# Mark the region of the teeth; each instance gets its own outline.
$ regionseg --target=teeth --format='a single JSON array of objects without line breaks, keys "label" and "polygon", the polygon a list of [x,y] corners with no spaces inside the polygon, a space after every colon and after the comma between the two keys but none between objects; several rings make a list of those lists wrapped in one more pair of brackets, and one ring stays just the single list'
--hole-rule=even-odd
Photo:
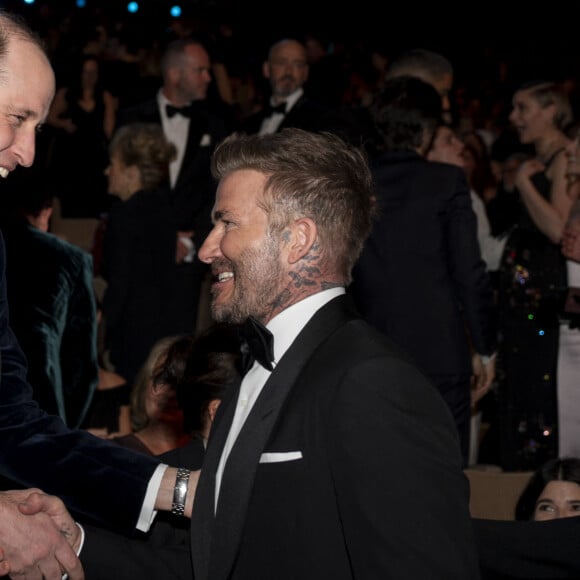
[{"label": "teeth", "polygon": [[5,178],[8,176],[9,172],[9,170],[3,167],[0,167],[0,177]]},{"label": "teeth", "polygon": [[234,277],[233,272],[220,272],[222,273],[218,274],[218,281],[220,281],[220,282]]}]

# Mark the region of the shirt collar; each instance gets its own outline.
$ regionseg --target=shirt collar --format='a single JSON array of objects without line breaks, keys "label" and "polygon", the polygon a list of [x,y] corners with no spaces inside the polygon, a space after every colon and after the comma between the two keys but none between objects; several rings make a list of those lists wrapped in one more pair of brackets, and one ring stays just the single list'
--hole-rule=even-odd
[{"label": "shirt collar", "polygon": [[341,286],[321,291],[306,298],[287,308],[273,318],[266,326],[271,331],[274,336],[274,359],[276,363],[280,360],[297,336],[316,312],[329,301],[336,297],[345,293],[345,288]]}]

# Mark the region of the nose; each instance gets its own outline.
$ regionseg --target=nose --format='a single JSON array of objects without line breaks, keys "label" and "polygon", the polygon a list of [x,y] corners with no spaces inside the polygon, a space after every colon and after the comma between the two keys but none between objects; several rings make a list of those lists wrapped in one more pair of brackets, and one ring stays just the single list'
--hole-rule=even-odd
[{"label": "nose", "polygon": [[214,226],[202,244],[198,251],[198,257],[203,263],[210,264],[221,255],[220,246],[219,242],[221,238],[218,230],[218,226]]},{"label": "nose", "polygon": [[31,130],[21,131],[17,136],[12,146],[12,150],[17,160],[18,164],[24,167],[30,167],[34,161],[35,153],[35,145],[36,133],[33,129]]}]

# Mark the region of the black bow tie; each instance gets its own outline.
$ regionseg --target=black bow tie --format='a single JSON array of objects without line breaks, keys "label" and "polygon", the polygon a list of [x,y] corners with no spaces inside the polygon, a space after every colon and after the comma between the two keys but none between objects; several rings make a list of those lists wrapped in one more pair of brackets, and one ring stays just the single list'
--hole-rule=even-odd
[{"label": "black bow tie", "polygon": [[266,116],[271,116],[272,114],[279,113],[285,115],[286,113],[286,102],[282,102],[281,104],[274,106],[270,104],[269,103],[266,109]]},{"label": "black bow tie", "polygon": [[247,373],[253,365],[257,360],[266,370],[273,371],[274,352],[273,349],[274,338],[272,334],[269,330],[253,317],[249,317],[244,323],[240,330],[241,338],[241,363],[243,375]]},{"label": "black bow tie", "polygon": [[169,118],[172,118],[174,115],[179,114],[185,117],[191,117],[192,112],[193,108],[191,104],[183,107],[177,107],[167,103],[166,108],[166,113]]}]

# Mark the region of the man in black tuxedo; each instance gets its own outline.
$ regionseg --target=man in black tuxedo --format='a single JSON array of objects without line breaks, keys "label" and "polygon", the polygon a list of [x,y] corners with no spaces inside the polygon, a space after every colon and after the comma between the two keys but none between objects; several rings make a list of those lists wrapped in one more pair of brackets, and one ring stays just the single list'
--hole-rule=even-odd
[{"label": "man in black tuxedo", "polygon": [[372,162],[379,213],[354,272],[351,290],[359,308],[370,323],[405,350],[439,390],[452,412],[459,432],[464,463],[468,461],[471,410],[471,378],[481,374],[482,389],[489,388],[494,372],[482,373],[481,359],[492,366],[496,342],[491,285],[478,245],[476,221],[464,172],[451,165],[428,161],[425,157],[441,117],[441,99],[433,87],[417,78],[403,76],[388,80],[373,106],[372,112],[379,139],[377,146],[380,152]]},{"label": "man in black tuxedo", "polygon": [[306,47],[296,39],[285,38],[276,42],[270,47],[267,60],[262,65],[263,76],[270,83],[271,95],[263,109],[243,120],[240,129],[249,134],[263,134],[276,132],[288,127],[294,127],[312,131],[328,131],[339,134],[343,138],[358,144],[361,139],[361,132],[353,115],[346,110],[331,106],[308,95],[304,88],[309,76],[309,68]]},{"label": "man in black tuxedo", "polygon": [[[0,234],[0,347],[1,369],[0,406],[0,474],[10,484],[41,487],[48,492],[61,494],[69,507],[93,520],[129,533],[139,529],[148,530],[154,515],[154,509],[170,510],[177,469],[165,467],[156,459],[137,454],[95,437],[85,431],[68,429],[59,417],[47,414],[33,400],[31,387],[27,380],[27,362],[10,327],[6,291],[4,242]],[[45,121],[54,92],[55,83],[54,74],[41,42],[22,20],[0,11],[0,68],[2,72],[0,91],[0,178],[5,179],[19,165],[27,167],[32,164],[35,152],[35,140],[39,126]],[[69,541],[73,544],[77,529],[71,519],[58,521],[56,528],[45,513],[24,517],[16,505],[29,494],[28,490],[0,492],[0,576],[10,572],[16,575],[61,579],[61,565],[69,574],[70,580],[80,578],[81,571],[74,553],[66,551]],[[192,490],[195,477],[191,477]]]},{"label": "man in black tuxedo", "polygon": [[175,145],[177,152],[176,159],[170,164],[170,183],[175,211],[184,232],[192,231],[195,245],[200,246],[211,225],[210,212],[215,193],[215,187],[210,172],[210,159],[215,145],[233,130],[231,113],[225,104],[208,99],[208,88],[212,79],[210,56],[202,43],[192,38],[183,38],[171,42],[165,49],[161,62],[162,84],[155,97],[119,111],[117,118],[117,127],[134,122],[152,122],[160,124],[167,139]]},{"label": "man in black tuxedo", "polygon": [[[213,212],[214,226],[198,254],[212,268],[212,313],[215,320],[244,323],[242,352],[246,373],[239,386],[228,391],[216,414],[196,491],[191,526],[191,553],[195,580],[322,578],[478,579],[479,575],[468,511],[468,483],[462,471],[457,434],[450,413],[438,392],[395,345],[359,317],[345,291],[352,267],[371,228],[373,210],[371,173],[361,150],[347,145],[336,136],[290,128],[274,134],[234,136],[223,141],[214,154],[213,169],[219,183]],[[140,550],[128,541],[97,544],[91,529],[81,556],[91,577],[101,578],[102,554],[108,554],[107,572],[123,570],[130,552],[135,567],[150,571],[147,578],[193,578],[187,544],[179,540]]]}]

